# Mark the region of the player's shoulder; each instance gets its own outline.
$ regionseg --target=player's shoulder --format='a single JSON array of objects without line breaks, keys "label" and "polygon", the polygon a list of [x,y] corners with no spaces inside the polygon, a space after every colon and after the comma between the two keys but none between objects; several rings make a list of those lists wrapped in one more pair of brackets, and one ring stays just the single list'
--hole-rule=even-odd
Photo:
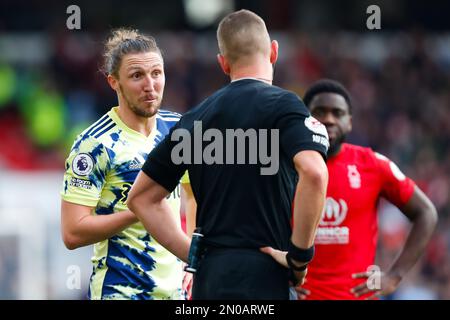
[{"label": "player's shoulder", "polygon": [[78,135],[72,147],[72,151],[79,151],[80,148],[84,151],[89,151],[89,149],[98,149],[103,147],[103,141],[106,136],[110,137],[112,134],[106,135],[106,133],[110,133],[118,126],[108,112],[101,117],[96,121],[89,126]]},{"label": "player's shoulder", "polygon": [[109,126],[110,125],[114,122],[109,113],[110,112],[108,112],[95,121],[90,125],[86,128],[83,131],[80,135],[81,136],[95,136],[102,132],[102,130]]},{"label": "player's shoulder", "polygon": [[[105,115],[91,125],[78,135],[73,144],[69,155],[66,161],[66,170],[70,170],[78,176],[86,176],[90,174],[95,166],[108,167],[109,163],[109,152],[100,140],[100,136],[95,137],[100,133],[108,126],[107,122],[109,118]],[[101,126],[106,123],[105,127]]]},{"label": "player's shoulder", "polygon": [[349,143],[343,143],[342,146],[343,150],[345,150],[345,152],[357,154],[361,155],[374,156],[374,152],[372,148],[358,145],[353,144]]},{"label": "player's shoulder", "polygon": [[382,154],[376,151],[369,147],[366,147],[347,143],[343,143],[343,149],[345,154],[347,158],[352,158],[356,161],[362,164],[370,165],[374,165],[379,166],[377,165],[389,164],[392,162],[389,158]]},{"label": "player's shoulder", "polygon": [[157,125],[158,130],[164,135],[167,134],[167,130],[169,130],[177,124],[181,118],[181,114],[172,111],[161,109],[160,109],[156,115]]},{"label": "player's shoulder", "polygon": [[182,115],[176,112],[168,110],[163,109],[159,109],[157,114],[157,118],[161,118],[162,120],[169,121],[179,121]]},{"label": "player's shoulder", "polygon": [[356,145],[348,143],[343,143],[342,146],[343,156],[344,154],[346,158],[352,158],[353,160],[362,164],[373,164],[375,163],[377,158],[376,153],[372,148],[363,146]]}]

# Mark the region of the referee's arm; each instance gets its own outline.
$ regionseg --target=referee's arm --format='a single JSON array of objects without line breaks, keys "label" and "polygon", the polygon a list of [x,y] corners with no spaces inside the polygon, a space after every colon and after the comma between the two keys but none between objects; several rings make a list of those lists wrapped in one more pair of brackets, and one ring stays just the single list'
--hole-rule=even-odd
[{"label": "referee's arm", "polygon": [[[328,170],[322,155],[319,152],[311,150],[303,150],[294,155],[293,161],[299,177],[294,200],[294,225],[291,240],[292,244],[299,249],[307,250],[313,246],[316,230],[319,223],[325,202],[327,185],[328,185]],[[287,252],[268,247],[263,247],[261,251],[272,256],[278,262],[288,268],[287,256]],[[307,272],[306,269],[302,271],[293,271],[298,281],[298,284],[302,285]],[[296,261],[295,258],[293,262],[297,268],[310,261]]]},{"label": "referee's arm", "polygon": [[325,202],[328,179],[328,172],[326,164],[322,156],[319,152],[311,150],[305,150],[297,153],[293,159],[296,170],[299,176],[299,181],[297,185],[294,201],[294,226],[291,240],[294,245],[301,248],[309,248],[313,245],[317,227],[319,223]]},{"label": "referee's arm", "polygon": [[127,204],[131,211],[137,216],[151,236],[157,240],[157,242],[183,261],[187,263],[190,244],[190,239],[178,225],[165,198],[170,192],[142,171],[138,175],[129,194]]}]

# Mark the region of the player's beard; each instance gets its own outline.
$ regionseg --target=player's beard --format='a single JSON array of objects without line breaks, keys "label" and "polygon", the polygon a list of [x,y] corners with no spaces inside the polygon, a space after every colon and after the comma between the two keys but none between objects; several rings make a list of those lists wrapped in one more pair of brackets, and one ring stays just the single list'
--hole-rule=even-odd
[{"label": "player's beard", "polygon": [[144,107],[140,107],[136,102],[136,104],[131,101],[127,96],[124,91],[121,85],[119,83],[120,90],[123,98],[126,102],[129,107],[134,114],[140,117],[150,118],[156,114],[160,108],[161,104],[161,100],[157,101],[156,103],[150,110],[146,110]]},{"label": "player's beard", "polygon": [[346,140],[346,135],[344,134],[337,136],[335,141],[332,143],[330,143],[330,146],[327,153],[329,157],[330,156],[333,156],[337,154],[340,151],[342,143]]}]

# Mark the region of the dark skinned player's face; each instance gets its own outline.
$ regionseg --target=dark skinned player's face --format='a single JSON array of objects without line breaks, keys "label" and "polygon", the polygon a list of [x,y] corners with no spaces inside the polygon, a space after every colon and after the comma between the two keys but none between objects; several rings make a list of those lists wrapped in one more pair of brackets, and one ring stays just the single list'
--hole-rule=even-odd
[{"label": "dark skinned player's face", "polygon": [[349,112],[349,108],[347,103],[343,96],[335,93],[321,93],[316,95],[315,95],[309,105],[311,115],[325,125],[329,136],[330,146],[328,153],[330,155],[334,155],[338,153],[342,144],[345,140],[346,135],[352,130],[352,117]]}]

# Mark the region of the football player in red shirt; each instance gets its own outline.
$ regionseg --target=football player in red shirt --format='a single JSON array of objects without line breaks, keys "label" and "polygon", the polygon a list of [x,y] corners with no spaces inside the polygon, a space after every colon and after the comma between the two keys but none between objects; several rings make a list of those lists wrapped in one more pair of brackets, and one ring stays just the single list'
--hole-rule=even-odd
[{"label": "football player in red shirt", "polygon": [[[347,299],[374,299],[390,294],[395,291],[402,279],[423,253],[437,223],[436,209],[428,198],[410,178],[406,177],[394,163],[384,156],[375,152],[369,148],[344,143],[346,135],[352,130],[352,107],[350,95],[341,84],[333,80],[323,79],[312,85],[306,92],[303,100],[314,117],[325,125],[329,136],[330,145],[327,164],[329,175],[329,181],[325,207],[315,240],[315,255],[308,267],[308,273],[304,285],[296,288],[299,299],[325,299],[330,300]],[[377,205],[380,198],[384,198],[399,208],[404,215],[411,221],[412,227],[402,251],[387,271],[374,273],[370,268],[374,263],[377,241]],[[282,252],[266,247],[265,252],[270,254],[284,265]]]}]

